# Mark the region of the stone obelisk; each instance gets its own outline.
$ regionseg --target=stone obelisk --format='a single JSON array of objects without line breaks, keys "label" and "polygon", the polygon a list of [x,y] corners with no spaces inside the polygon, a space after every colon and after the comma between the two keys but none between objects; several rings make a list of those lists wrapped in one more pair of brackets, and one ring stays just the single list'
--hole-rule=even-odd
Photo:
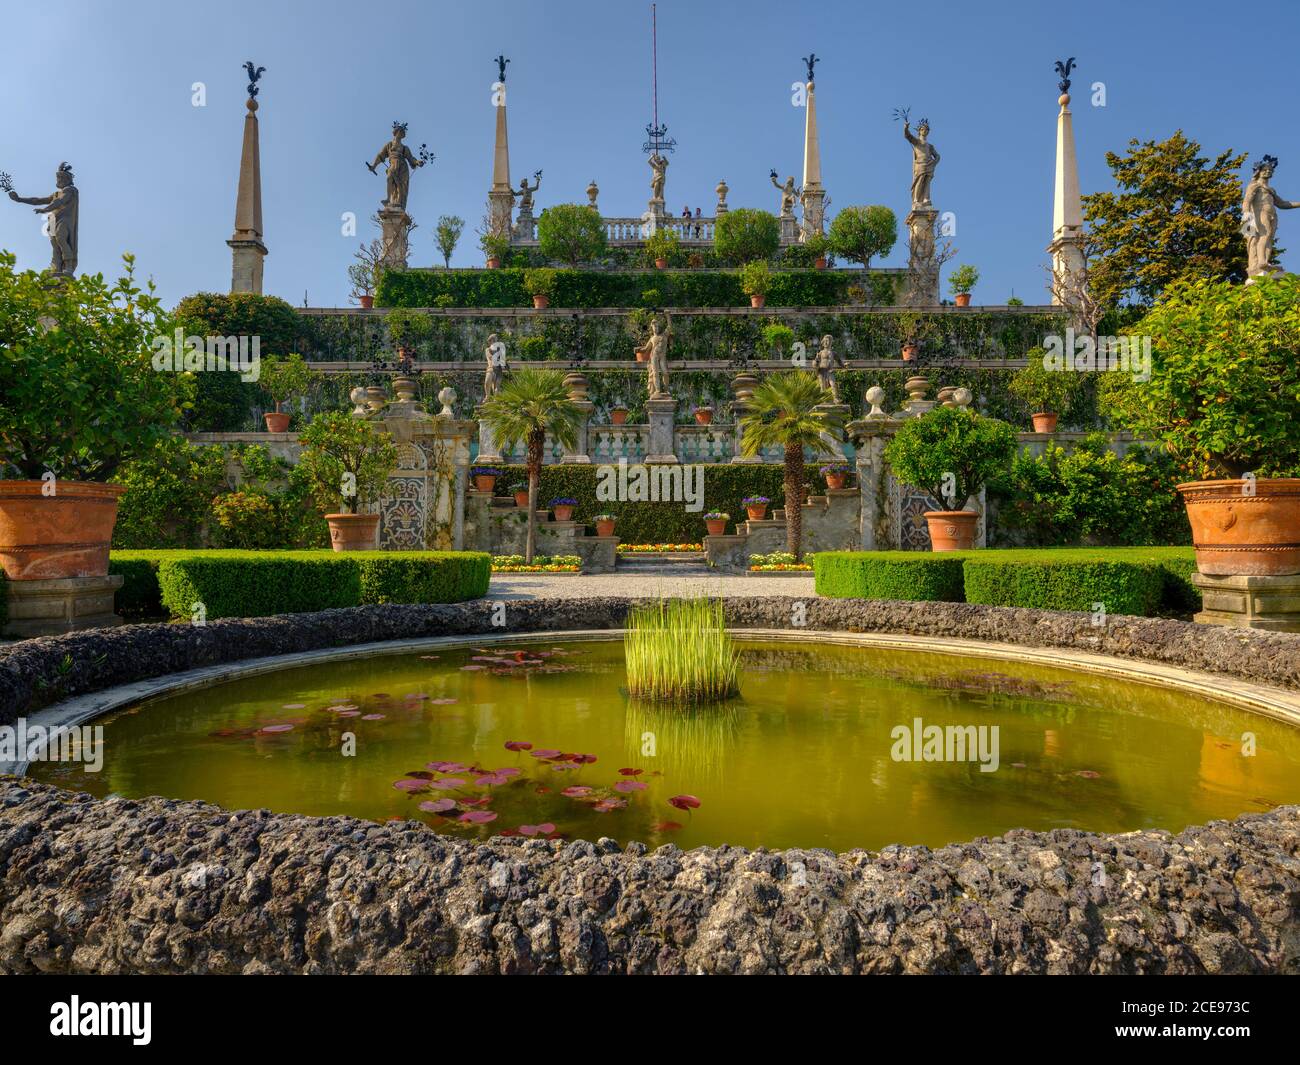
[{"label": "stone obelisk", "polygon": [[1086,264],[1083,248],[1083,217],[1071,113],[1069,109],[1069,73],[1075,66],[1072,58],[1064,63],[1058,62],[1055,67],[1060,75],[1057,125],[1052,239],[1047,249],[1052,258],[1052,303],[1058,305],[1070,302],[1070,294],[1080,290],[1085,282]]},{"label": "stone obelisk", "polygon": [[814,54],[807,58],[809,76],[806,83],[806,112],[801,201],[803,209],[803,217],[799,240],[804,243],[813,235],[821,235],[824,229],[825,192],[822,185],[821,167],[813,73],[813,66],[820,61]]},{"label": "stone obelisk", "polygon": [[491,230],[494,234],[509,236],[512,228],[512,215],[514,199],[510,176],[506,106],[505,66],[510,60],[501,55],[496,59],[499,69],[498,81],[493,87],[492,99],[496,113],[495,120],[495,138],[492,183],[488,196],[489,202],[489,222]]},{"label": "stone obelisk", "polygon": [[233,236],[226,242],[232,251],[232,270],[231,293],[263,293],[263,261],[268,251],[263,241],[259,138],[257,83],[265,68],[256,68],[250,62],[245,64],[250,78],[244,126]]}]

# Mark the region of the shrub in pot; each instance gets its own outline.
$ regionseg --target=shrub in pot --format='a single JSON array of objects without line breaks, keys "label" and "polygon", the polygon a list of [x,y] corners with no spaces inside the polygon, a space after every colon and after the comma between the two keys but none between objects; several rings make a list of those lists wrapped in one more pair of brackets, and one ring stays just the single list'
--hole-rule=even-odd
[{"label": "shrub in pot", "polygon": [[550,297],[553,293],[557,282],[557,271],[551,268],[536,268],[525,270],[524,275],[524,285],[526,290],[532,298],[535,308],[540,309],[549,306]]},{"label": "shrub in pot", "polygon": [[741,271],[741,281],[742,291],[751,298],[751,307],[760,308],[765,305],[765,298],[771,284],[771,273],[770,268],[766,260],[757,260],[745,264]]},{"label": "shrub in pot", "polygon": [[832,463],[819,468],[819,472],[826,480],[828,490],[834,490],[843,489],[851,471],[848,465],[840,463]]},{"label": "shrub in pot", "polygon": [[272,404],[272,411],[265,413],[264,418],[268,432],[282,433],[288,430],[291,415],[280,412],[282,404],[294,397],[306,392],[312,379],[312,372],[300,355],[291,354],[283,357],[267,356],[260,360],[260,381]]},{"label": "shrub in pot", "polygon": [[736,208],[716,218],[714,230],[714,250],[721,260],[739,265],[759,260],[767,260],[776,254],[780,244],[780,224],[778,218],[769,212],[753,208]]},{"label": "shrub in pot", "polygon": [[1200,571],[1208,575],[1284,575],[1300,573],[1300,317],[1300,277],[1287,275],[1242,285],[1204,280],[1175,283],[1133,329],[1134,335],[1151,337],[1152,353],[1149,381],[1135,380],[1132,373],[1108,372],[1100,375],[1103,407],[1116,423],[1144,438],[1161,442],[1191,480],[1177,486],[1186,506]]},{"label": "shrub in pot", "polygon": [[487,268],[492,269],[499,268],[501,263],[510,252],[510,241],[508,235],[486,232],[480,235],[479,245],[484,254]]},{"label": "shrub in pot", "polygon": [[956,509],[925,512],[934,551],[963,550],[973,547],[978,513],[964,508],[967,502],[978,494],[987,482],[1009,469],[1017,447],[1016,431],[1008,424],[958,407],[939,407],[924,415],[905,421],[885,449],[884,455],[897,480],[925,491],[934,500],[945,501]]},{"label": "shrub in pot", "polygon": [[958,306],[964,307],[969,306],[971,299],[971,293],[979,278],[978,268],[970,264],[964,264],[953,271],[949,278],[949,286]]},{"label": "shrub in pot", "polygon": [[487,494],[493,494],[497,478],[501,476],[502,472],[499,468],[485,466],[479,466],[471,469],[470,474],[473,480],[476,491]]},{"label": "shrub in pot", "polygon": [[335,551],[374,549],[377,545],[379,515],[361,512],[380,500],[389,476],[397,466],[397,449],[391,438],[364,419],[340,411],[316,415],[300,435],[301,453],[298,468],[307,479],[318,506],[322,509],[330,530],[331,545]]},{"label": "shrub in pot", "polygon": [[1066,410],[1081,386],[1081,376],[1071,369],[1051,367],[1049,354],[1042,348],[1034,348],[1027,353],[1028,365],[1014,375],[1009,387],[1011,392],[1029,407],[1035,432],[1050,433],[1055,431],[1059,415]]},{"label": "shrub in pot", "polygon": [[657,269],[665,269],[671,261],[680,255],[680,242],[675,232],[667,229],[659,228],[646,240],[645,251],[646,257],[653,262]]},{"label": "shrub in pot", "polygon": [[11,581],[106,575],[118,500],[126,488],[109,482],[123,463],[146,454],[171,433],[192,380],[174,360],[175,324],[154,295],[153,288],[138,289],[133,276],[134,257],[124,256],[124,275],[114,282],[89,274],[54,281],[48,274],[15,270],[15,255],[0,251],[0,460],[24,479],[0,481],[0,564]]},{"label": "shrub in pot", "polygon": [[752,521],[760,521],[765,519],[768,506],[771,502],[769,497],[759,495],[746,497],[741,502],[746,508],[748,519]]},{"label": "shrub in pot", "polygon": [[718,511],[709,511],[703,515],[708,535],[716,536],[725,535],[726,524],[730,519],[729,513]]},{"label": "shrub in pot", "polygon": [[596,515],[593,519],[596,530],[596,535],[604,537],[613,536],[614,534],[616,522],[616,515],[606,513]]},{"label": "shrub in pot", "polygon": [[840,210],[831,223],[827,237],[829,248],[839,257],[859,264],[865,269],[870,269],[872,258],[888,256],[897,241],[898,229],[897,218],[891,209],[882,205],[849,206]]}]

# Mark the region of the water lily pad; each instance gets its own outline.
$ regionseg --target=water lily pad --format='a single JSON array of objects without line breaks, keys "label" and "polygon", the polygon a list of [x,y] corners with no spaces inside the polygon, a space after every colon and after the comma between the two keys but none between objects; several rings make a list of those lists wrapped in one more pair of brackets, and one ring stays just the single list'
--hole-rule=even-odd
[{"label": "water lily pad", "polygon": [[291,724],[274,724],[261,727],[260,731],[264,733],[282,733],[290,731],[295,727]]},{"label": "water lily pad", "polygon": [[634,768],[627,767],[618,769],[618,774],[625,776],[637,776],[643,774],[645,770],[638,768]]},{"label": "water lily pad", "polygon": [[370,714],[361,715],[361,719],[365,721],[371,721],[382,720],[386,718],[386,715],[378,713],[374,713]]},{"label": "water lily pad", "polygon": [[425,801],[418,804],[418,809],[430,813],[441,814],[456,808],[456,804],[455,800],[448,798],[443,798],[439,799]]},{"label": "water lily pad", "polygon": [[490,822],[496,819],[498,814],[492,811],[480,810],[470,810],[459,815],[458,820],[464,822],[475,824],[482,824]]},{"label": "water lily pad", "polygon": [[302,709],[307,705],[303,703],[289,703],[282,705],[282,708],[291,710]]},{"label": "water lily pad", "polygon": [[466,780],[453,777],[436,780],[431,782],[429,786],[443,790],[451,790],[466,786]]},{"label": "water lily pad", "polygon": [[396,781],[392,785],[395,789],[413,793],[421,792],[427,790],[430,785],[429,782],[423,780],[410,778],[404,778],[404,779]]},{"label": "water lily pad", "polygon": [[531,750],[533,745],[529,742],[525,741],[515,741],[506,741],[504,745],[505,749],[513,751],[527,751]]},{"label": "water lily pad", "polygon": [[552,823],[543,823],[536,825],[527,824],[519,826],[518,831],[520,835],[530,837],[538,835],[549,835],[556,831],[556,826]]},{"label": "water lily pad", "polygon": [[594,789],[588,786],[575,785],[564,788],[560,793],[561,795],[572,798],[576,798],[586,796],[591,794]]},{"label": "water lily pad", "polygon": [[613,785],[613,789],[621,793],[628,793],[647,789],[648,785],[643,782],[632,780],[625,780],[617,782]]}]

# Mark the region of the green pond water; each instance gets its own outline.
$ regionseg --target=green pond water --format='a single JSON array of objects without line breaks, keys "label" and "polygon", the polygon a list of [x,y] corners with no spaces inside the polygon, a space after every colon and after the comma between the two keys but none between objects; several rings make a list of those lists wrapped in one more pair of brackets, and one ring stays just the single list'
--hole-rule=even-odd
[{"label": "green pond water", "polygon": [[[74,764],[34,763],[32,777],[97,794],[202,799],[233,808],[423,821],[436,831],[474,840],[501,833],[660,843],[849,849],[898,843],[940,845],[1018,828],[1123,831],[1152,827],[1172,829],[1300,800],[1300,730],[1233,708],[1167,690],[1021,663],[861,648],[742,642],[742,697],[724,706],[690,710],[650,708],[628,701],[620,642],[559,644],[541,640],[525,645],[445,648],[283,670],[152,701],[104,717],[104,768],[94,775]],[[997,768],[991,772],[992,732],[964,760],[899,760],[926,751],[910,737],[917,718],[922,726],[997,728]],[[1245,733],[1254,734],[1254,755],[1242,754]]]}]

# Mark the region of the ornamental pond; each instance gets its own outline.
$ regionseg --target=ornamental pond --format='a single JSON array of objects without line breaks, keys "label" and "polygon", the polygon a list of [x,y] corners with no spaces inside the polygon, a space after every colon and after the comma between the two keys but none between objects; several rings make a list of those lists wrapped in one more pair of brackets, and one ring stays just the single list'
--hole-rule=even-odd
[{"label": "ornamental pond", "polygon": [[1300,801],[1300,730],[1238,708],[1155,686],[1036,664],[859,646],[797,645],[741,639],[741,697],[713,706],[674,708],[642,705],[627,696],[621,641],[560,642],[541,637],[529,644],[453,646],[287,668],[154,699],[104,716],[103,771],[89,774],[79,763],[34,762],[31,777],[94,794],[207,800],[227,808],[424,821],[433,831],[468,840],[501,835],[700,846],[876,848],[893,843],[939,845],[1020,829],[1074,828],[1102,832],[1183,827]]}]

